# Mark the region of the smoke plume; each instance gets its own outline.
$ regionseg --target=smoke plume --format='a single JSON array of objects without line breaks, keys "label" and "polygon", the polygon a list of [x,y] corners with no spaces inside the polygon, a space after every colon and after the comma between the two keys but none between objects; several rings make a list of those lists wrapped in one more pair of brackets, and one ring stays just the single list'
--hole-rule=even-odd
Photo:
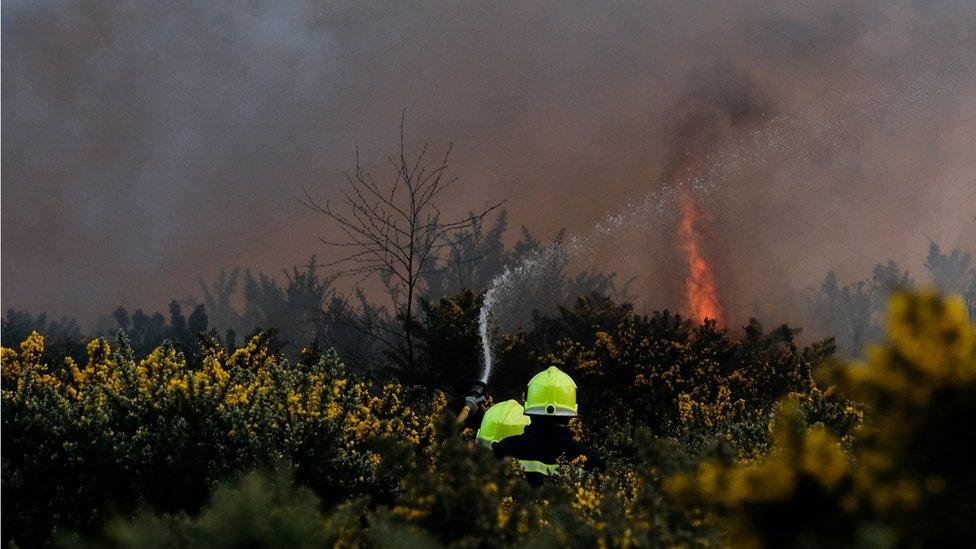
[{"label": "smoke plume", "polygon": [[[194,293],[197,275],[211,276],[224,266],[245,266],[270,271],[301,262],[312,252],[328,259],[318,240],[331,229],[293,199],[303,184],[328,196],[353,164],[354,145],[378,175],[396,146],[399,112],[406,107],[408,146],[456,142],[452,172],[461,179],[444,212],[465,212],[507,197],[511,220],[542,235],[583,230],[632,198],[681,182],[692,158],[701,172],[694,195],[712,220],[700,229],[703,254],[712,262],[724,312],[736,323],[759,308],[777,320],[790,320],[790,297],[833,268],[841,279],[863,275],[875,262],[891,258],[917,271],[928,240],[972,249],[976,243],[976,6],[969,0],[947,2],[687,3],[527,3],[523,4],[306,2],[88,2],[8,1],[3,5],[2,288],[4,306],[78,316],[88,321],[120,304],[159,309],[170,299]],[[687,265],[681,255],[677,207],[631,231],[610,237],[589,264],[631,276],[642,307],[681,309]]]}]

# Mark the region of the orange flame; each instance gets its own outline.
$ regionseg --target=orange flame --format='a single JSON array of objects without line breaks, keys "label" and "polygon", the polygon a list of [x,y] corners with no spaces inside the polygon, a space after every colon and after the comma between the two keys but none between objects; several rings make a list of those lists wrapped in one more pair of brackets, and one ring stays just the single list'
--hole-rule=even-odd
[{"label": "orange flame", "polygon": [[690,191],[686,191],[682,200],[682,214],[680,228],[682,239],[682,247],[687,259],[689,270],[685,285],[689,316],[696,322],[701,322],[707,319],[721,320],[722,312],[717,295],[715,280],[710,266],[700,251],[700,243],[701,237],[696,226],[699,221],[699,210],[696,199]]}]

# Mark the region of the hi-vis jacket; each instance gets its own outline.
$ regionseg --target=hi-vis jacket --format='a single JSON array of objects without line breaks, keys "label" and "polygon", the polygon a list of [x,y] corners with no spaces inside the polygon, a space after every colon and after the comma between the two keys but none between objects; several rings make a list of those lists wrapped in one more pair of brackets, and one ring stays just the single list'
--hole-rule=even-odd
[{"label": "hi-vis jacket", "polygon": [[534,485],[541,484],[546,477],[556,472],[560,460],[571,461],[587,453],[582,445],[573,440],[572,433],[567,426],[559,424],[538,424],[534,422],[526,426],[523,434],[508,437],[494,444],[493,449],[498,458],[513,457],[525,471],[527,480]]}]

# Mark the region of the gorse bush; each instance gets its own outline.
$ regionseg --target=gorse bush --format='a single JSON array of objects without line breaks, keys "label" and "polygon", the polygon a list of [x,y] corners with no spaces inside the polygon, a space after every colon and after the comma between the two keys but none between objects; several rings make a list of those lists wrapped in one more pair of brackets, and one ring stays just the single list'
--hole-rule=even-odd
[{"label": "gorse bush", "polygon": [[232,484],[221,486],[213,494],[212,502],[193,520],[186,513],[167,516],[141,515],[136,522],[113,520],[106,525],[104,539],[96,543],[70,538],[60,539],[61,544],[70,547],[98,547],[106,545],[148,548],[153,547],[171,547],[189,544],[224,547],[322,547],[329,541],[322,528],[319,510],[320,502],[309,489],[292,487],[287,476],[282,472],[274,476],[251,473]]},{"label": "gorse bush", "polygon": [[584,441],[610,455],[632,455],[632,440],[641,429],[656,436],[678,438],[684,447],[696,453],[720,443],[742,455],[750,455],[765,448],[770,439],[767,425],[777,402],[788,395],[800,401],[811,420],[823,423],[839,436],[845,436],[857,422],[859,413],[848,401],[834,398],[829,387],[814,380],[813,367],[833,354],[830,341],[802,347],[794,339],[799,330],[784,325],[767,333],[757,321],[751,321],[738,339],[711,321],[699,326],[666,311],[647,316],[634,314],[630,306],[596,294],[578,299],[572,308],[561,308],[557,317],[536,317],[533,331],[508,338],[502,350],[493,385],[505,398],[518,396],[525,383],[525,360],[540,370],[553,364],[570,374],[579,386],[579,397],[587,411],[580,416]]},{"label": "gorse bush", "polygon": [[775,423],[775,447],[768,455],[732,466],[706,459],[692,472],[681,473],[668,480],[669,489],[683,501],[709,508],[724,518],[731,540],[738,545],[777,547],[870,546],[970,546],[975,535],[971,517],[976,516],[976,476],[970,460],[971,430],[968,421],[976,411],[976,331],[969,322],[962,298],[946,300],[931,294],[901,295],[892,298],[888,319],[888,343],[871,350],[867,363],[832,367],[826,374],[865,408],[865,420],[854,434],[856,452],[850,455],[843,444],[820,425],[808,427],[794,406],[784,404]]},{"label": "gorse bush", "polygon": [[[969,464],[967,418],[976,413],[976,335],[961,301],[924,294],[896,294],[889,308],[888,340],[870,352],[866,364],[831,363],[829,342],[800,347],[788,326],[767,332],[752,322],[738,338],[712,324],[695,326],[666,312],[645,317],[606,298],[586,298],[550,317],[536,316],[531,330],[503,336],[495,398],[514,396],[536,366],[556,364],[570,372],[579,383],[581,415],[574,428],[599,460],[599,467],[567,462],[549,484],[533,489],[515,466],[470,441],[471,429],[456,426],[444,393],[351,376],[334,353],[307,348],[294,363],[280,356],[270,333],[256,333],[244,347],[227,352],[212,338],[203,337],[192,361],[168,344],[136,359],[122,334],[114,345],[100,339],[89,342],[84,362],[65,357],[58,366],[44,360],[44,338],[33,333],[16,349],[3,349],[3,528],[5,540],[31,546],[53,538],[68,546],[408,546],[412,547],[609,546],[839,546],[964,545],[971,539],[976,479]],[[474,342],[469,328],[478,300],[466,293],[431,306],[437,318],[425,334],[459,360]]]},{"label": "gorse bush", "polygon": [[82,359],[85,354],[85,344],[79,327],[73,319],[65,318],[56,321],[48,319],[46,315],[42,313],[35,317],[30,313],[13,309],[8,309],[0,325],[0,337],[5,345],[15,345],[25,340],[32,332],[45,333],[45,359],[55,361],[67,356],[78,360]]},{"label": "gorse bush", "polygon": [[41,541],[62,527],[86,527],[99,521],[109,505],[121,510],[138,504],[169,511],[198,509],[219,480],[252,468],[284,460],[298,465],[295,476],[335,501],[359,494],[382,494],[389,491],[390,481],[377,477],[378,454],[370,448],[381,437],[390,436],[419,448],[430,443],[433,433],[431,419],[443,404],[434,396],[422,406],[407,407],[402,403],[403,387],[392,383],[378,388],[345,376],[336,355],[309,350],[294,364],[269,351],[274,345],[268,333],[258,333],[243,347],[229,354],[215,341],[203,338],[199,368],[189,368],[183,355],[168,343],[136,361],[123,334],[114,351],[103,338],[89,342],[84,366],[67,357],[58,374],[42,361],[44,338],[34,332],[16,350],[3,348],[3,533],[24,541]]}]

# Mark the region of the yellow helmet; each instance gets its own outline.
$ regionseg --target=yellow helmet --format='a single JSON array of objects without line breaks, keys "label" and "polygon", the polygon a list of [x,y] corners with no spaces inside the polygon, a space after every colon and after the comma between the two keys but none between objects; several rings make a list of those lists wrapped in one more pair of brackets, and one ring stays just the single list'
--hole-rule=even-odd
[{"label": "yellow helmet", "polygon": [[552,366],[534,376],[529,382],[527,388],[524,411],[525,415],[558,416],[570,417],[577,415],[578,408],[576,398],[576,385],[572,378],[554,366]]},{"label": "yellow helmet", "polygon": [[522,434],[526,425],[532,420],[524,414],[522,405],[514,400],[508,400],[491,406],[484,414],[481,425],[476,436],[479,442],[490,445],[510,436]]}]

